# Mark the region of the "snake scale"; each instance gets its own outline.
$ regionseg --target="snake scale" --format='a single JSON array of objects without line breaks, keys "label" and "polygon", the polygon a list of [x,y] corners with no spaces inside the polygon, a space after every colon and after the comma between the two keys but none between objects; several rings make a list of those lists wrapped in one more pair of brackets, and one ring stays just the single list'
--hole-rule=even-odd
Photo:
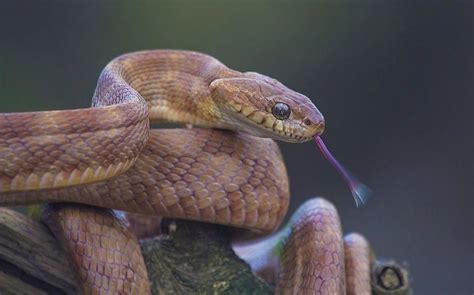
[{"label": "snake scale", "polygon": [[[91,108],[41,112],[0,114],[0,205],[6,206],[51,203],[45,213],[48,225],[69,252],[78,272],[84,294],[149,294],[149,282],[137,239],[132,231],[103,207],[135,213],[201,221],[248,229],[260,233],[271,233],[281,224],[289,205],[289,182],[281,154],[273,139],[289,142],[306,142],[324,131],[324,117],[307,97],[289,89],[276,80],[257,73],[231,70],[213,57],[196,52],[172,50],[152,50],[122,55],[109,63],[100,75]],[[324,199],[311,199],[302,205],[288,224],[278,233],[265,240],[240,245],[235,249],[261,276],[274,278],[277,294],[370,294],[370,249],[365,239],[356,233],[342,238],[340,222],[335,208]],[[150,123],[169,122],[188,124],[204,128],[150,130]]]}]

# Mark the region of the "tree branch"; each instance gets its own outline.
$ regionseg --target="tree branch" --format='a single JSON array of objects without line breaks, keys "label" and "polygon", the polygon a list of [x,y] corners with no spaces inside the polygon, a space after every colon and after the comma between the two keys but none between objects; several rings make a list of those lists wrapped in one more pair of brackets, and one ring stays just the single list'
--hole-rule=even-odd
[{"label": "tree branch", "polygon": [[77,294],[78,281],[69,262],[68,258],[46,226],[18,212],[5,208],[0,208],[0,294]]},{"label": "tree branch", "polygon": [[253,274],[248,264],[239,258],[231,248],[229,228],[221,226],[196,222],[176,221],[176,230],[164,235],[148,240],[142,240],[142,251],[144,255],[152,288],[152,294],[273,294],[273,288],[262,280]]}]

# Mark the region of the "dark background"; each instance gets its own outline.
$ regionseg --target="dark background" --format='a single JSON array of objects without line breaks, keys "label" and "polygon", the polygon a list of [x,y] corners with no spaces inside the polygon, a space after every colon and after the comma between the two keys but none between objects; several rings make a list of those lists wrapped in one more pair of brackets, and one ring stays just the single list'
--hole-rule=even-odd
[{"label": "dark background", "polygon": [[88,107],[100,71],[110,59],[122,53],[143,49],[176,48],[200,51],[213,55],[231,67],[241,71],[254,70],[278,79],[291,88],[310,96],[327,119],[327,128],[324,137],[331,150],[357,176],[372,187],[376,195],[365,208],[357,209],[346,186],[312,144],[295,145],[281,144],[291,178],[292,212],[304,199],[321,194],[337,206],[346,232],[357,231],[366,235],[379,256],[392,257],[408,263],[413,277],[415,294],[470,294],[474,291],[473,252],[474,203],[473,174],[474,155],[473,6],[473,1],[373,1],[367,2],[302,1],[297,3],[260,1],[220,2],[178,1],[174,2],[127,4],[113,2],[85,5],[57,3],[50,5],[45,1],[27,3],[5,2],[0,3],[0,112],[43,110]]}]

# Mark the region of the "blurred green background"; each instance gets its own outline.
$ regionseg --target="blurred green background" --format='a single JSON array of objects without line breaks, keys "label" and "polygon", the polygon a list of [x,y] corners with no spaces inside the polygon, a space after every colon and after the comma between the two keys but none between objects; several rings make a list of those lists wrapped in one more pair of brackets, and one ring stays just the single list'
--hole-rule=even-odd
[{"label": "blurred green background", "polygon": [[229,66],[242,71],[256,71],[278,79],[291,88],[310,97],[327,118],[327,128],[324,137],[331,150],[354,174],[371,186],[376,194],[366,207],[357,210],[347,187],[311,143],[301,145],[281,144],[291,179],[292,203],[290,213],[307,198],[319,195],[326,197],[337,206],[346,232],[355,231],[365,234],[379,256],[392,257],[408,263],[413,276],[415,294],[471,294],[473,290],[474,207],[473,170],[474,159],[473,1],[375,1],[319,1],[236,1],[203,2],[199,1],[139,2],[129,3],[110,1],[86,4],[40,1],[0,2],[0,112],[44,110],[85,107],[89,105],[99,73],[106,63],[119,54],[142,49],[173,48],[196,50],[215,56]]}]

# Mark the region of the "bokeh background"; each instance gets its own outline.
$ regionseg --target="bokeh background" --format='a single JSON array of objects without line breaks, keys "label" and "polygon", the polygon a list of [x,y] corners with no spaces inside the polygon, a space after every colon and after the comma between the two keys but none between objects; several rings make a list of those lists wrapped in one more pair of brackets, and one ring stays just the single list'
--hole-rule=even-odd
[{"label": "bokeh background", "polygon": [[107,2],[83,4],[49,3],[45,1],[2,1],[0,7],[0,112],[88,107],[100,71],[109,60],[122,53],[143,49],[162,48],[190,49],[211,54],[235,69],[257,71],[278,79],[290,87],[309,96],[326,116],[327,128],[324,137],[331,150],[357,176],[373,188],[375,195],[366,207],[357,210],[347,187],[311,143],[301,145],[281,144],[290,175],[292,196],[291,212],[307,198],[318,195],[326,197],[337,206],[346,232],[357,231],[367,236],[378,255],[407,262],[413,277],[415,294],[471,294],[474,290],[474,203],[473,168],[474,160],[473,1],[374,1],[361,2],[305,1],[294,2],[246,1],[231,2],[177,1],[146,3]]}]

